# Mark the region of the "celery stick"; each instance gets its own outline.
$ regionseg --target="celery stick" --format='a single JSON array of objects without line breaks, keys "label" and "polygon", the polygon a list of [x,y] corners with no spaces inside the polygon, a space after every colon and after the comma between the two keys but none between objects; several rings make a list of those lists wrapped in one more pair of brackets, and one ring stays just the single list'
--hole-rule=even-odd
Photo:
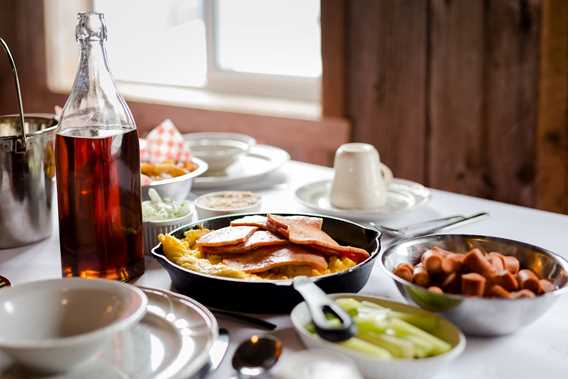
[{"label": "celery stick", "polygon": [[316,330],[315,325],[311,322],[305,325],[305,329],[308,333],[312,334],[316,334]]},{"label": "celery stick", "polygon": [[364,314],[355,317],[354,320],[358,331],[367,332],[384,333],[387,325],[386,319],[382,319],[371,316]]},{"label": "celery stick", "polygon": [[437,355],[445,353],[451,349],[451,345],[444,341],[432,335],[409,323],[399,319],[394,318],[389,320],[389,327],[393,329],[397,335],[402,336],[406,336],[413,335],[423,339],[431,343],[433,348],[432,353],[435,355]]},{"label": "celery stick", "polygon": [[422,358],[427,357],[433,355],[433,348],[432,344],[428,341],[420,337],[413,335],[408,335],[403,337],[399,337],[412,343],[414,347],[415,355],[418,358]]},{"label": "celery stick", "polygon": [[357,315],[358,313],[358,309],[360,308],[361,304],[360,302],[352,298],[339,298],[341,299],[336,299],[336,304],[337,304],[352,317]]},{"label": "celery stick", "polygon": [[373,344],[382,348],[390,352],[393,356],[397,358],[406,359],[413,358],[415,353],[414,346],[411,342],[395,336],[385,334],[381,334],[370,332],[365,332],[361,333],[357,333],[357,337],[362,339]]},{"label": "celery stick", "polygon": [[435,316],[429,315],[420,314],[412,313],[407,313],[396,311],[390,309],[374,303],[366,301],[362,301],[360,306],[359,312],[370,310],[383,311],[389,311],[389,317],[398,318],[407,322],[426,331],[431,332],[435,330],[439,327],[439,320]]},{"label": "celery stick", "polygon": [[341,346],[349,349],[355,351],[362,353],[366,355],[374,358],[387,359],[391,359],[392,357],[388,350],[382,348],[371,343],[365,341],[359,338],[354,338],[341,342],[337,343]]}]

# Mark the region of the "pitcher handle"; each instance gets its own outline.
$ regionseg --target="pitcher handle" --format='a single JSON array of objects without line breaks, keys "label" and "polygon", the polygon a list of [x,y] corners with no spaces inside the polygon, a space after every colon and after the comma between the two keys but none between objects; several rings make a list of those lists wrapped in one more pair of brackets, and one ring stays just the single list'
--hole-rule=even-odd
[{"label": "pitcher handle", "polygon": [[380,166],[380,168],[381,174],[386,185],[387,188],[393,180],[393,174],[391,169],[383,163],[381,161]]},{"label": "pitcher handle", "polygon": [[24,127],[24,118],[23,105],[20,85],[17,71],[14,59],[8,46],[4,39],[0,38],[0,43],[5,51],[9,59],[10,65],[13,72],[16,89],[17,93],[18,101],[18,105],[20,120],[20,128],[21,134],[17,137],[16,142],[14,148],[14,152],[18,153],[22,153],[26,151],[26,137]]}]

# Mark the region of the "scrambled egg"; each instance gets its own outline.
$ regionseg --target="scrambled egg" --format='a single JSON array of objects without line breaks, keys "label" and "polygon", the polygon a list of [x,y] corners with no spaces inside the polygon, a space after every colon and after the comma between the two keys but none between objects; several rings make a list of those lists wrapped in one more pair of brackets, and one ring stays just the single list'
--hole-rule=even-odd
[{"label": "scrambled egg", "polygon": [[244,279],[261,280],[286,280],[300,275],[307,276],[317,276],[344,271],[356,265],[354,261],[346,257],[327,256],[328,269],[321,271],[305,266],[290,266],[275,268],[262,273],[250,274],[230,267],[222,263],[224,256],[216,254],[204,254],[196,245],[196,241],[203,235],[210,231],[205,228],[199,228],[185,232],[184,239],[179,239],[173,236],[161,234],[158,237],[163,246],[164,253],[168,259],[180,266],[193,271],[220,276]]}]

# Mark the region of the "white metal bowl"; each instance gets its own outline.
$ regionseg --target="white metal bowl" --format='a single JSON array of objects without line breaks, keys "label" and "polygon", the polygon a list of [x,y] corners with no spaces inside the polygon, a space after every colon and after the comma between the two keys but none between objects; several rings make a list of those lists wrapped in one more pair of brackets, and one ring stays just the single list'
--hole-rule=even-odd
[{"label": "white metal bowl", "polygon": [[96,279],[66,278],[36,281],[0,290],[0,349],[24,366],[34,370],[49,373],[66,371],[87,361],[95,355],[107,340],[117,333],[125,330],[137,323],[146,313],[147,297],[141,290],[131,285],[115,281]]},{"label": "white metal bowl", "polygon": [[439,356],[417,359],[394,359],[388,360],[372,358],[324,340],[307,332],[305,327],[311,320],[310,313],[305,302],[298,304],[291,313],[291,319],[294,327],[300,338],[307,347],[330,350],[347,356],[353,360],[366,378],[373,379],[424,379],[433,377],[463,352],[466,342],[465,337],[457,327],[440,316],[412,306],[377,297],[352,294],[347,293],[327,295],[334,299],[350,297],[360,301],[369,301],[401,312],[428,315],[435,318],[439,321],[437,330],[431,333],[452,345],[452,349],[448,352]]}]

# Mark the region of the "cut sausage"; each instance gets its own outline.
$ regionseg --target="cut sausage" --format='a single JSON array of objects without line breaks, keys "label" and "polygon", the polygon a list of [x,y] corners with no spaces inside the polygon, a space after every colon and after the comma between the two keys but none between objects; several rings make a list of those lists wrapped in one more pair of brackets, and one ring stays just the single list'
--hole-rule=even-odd
[{"label": "cut sausage", "polygon": [[444,293],[442,289],[440,287],[434,286],[430,286],[428,289],[428,291],[439,294],[443,294]]},{"label": "cut sausage", "polygon": [[444,255],[437,250],[428,250],[422,255],[421,260],[422,263],[430,275],[437,275],[443,273],[442,265],[444,260]]},{"label": "cut sausage", "polygon": [[528,269],[524,269],[517,272],[517,277],[519,281],[519,285],[521,289],[528,289],[536,294],[540,294],[544,292],[538,277],[532,270]]},{"label": "cut sausage", "polygon": [[459,293],[460,289],[461,279],[458,273],[451,273],[446,277],[442,283],[442,287],[446,292],[455,293]]},{"label": "cut sausage", "polygon": [[476,296],[480,297],[483,296],[485,290],[486,278],[480,274],[475,272],[471,273],[465,274],[461,276],[461,286],[462,294],[468,296]]},{"label": "cut sausage", "polygon": [[549,280],[545,279],[540,279],[539,281],[544,292],[545,293],[551,292],[555,290],[556,289],[555,287]]},{"label": "cut sausage", "polygon": [[[499,272],[504,270],[505,268],[504,261],[503,257],[496,256],[495,253],[492,253],[487,255],[487,259],[491,265],[492,265],[496,272]],[[493,254],[495,255],[490,255]]]},{"label": "cut sausage", "polygon": [[410,282],[414,281],[413,280],[413,275],[414,267],[412,264],[404,262],[397,265],[393,273],[401,278]]},{"label": "cut sausage", "polygon": [[416,265],[414,269],[413,276],[413,280],[415,284],[425,287],[428,287],[430,283],[430,277],[427,271],[421,263],[417,265]]},{"label": "cut sausage", "polygon": [[487,292],[487,296],[502,298],[507,299],[511,299],[512,297],[511,293],[499,285],[492,285]]},{"label": "cut sausage", "polygon": [[517,274],[519,272],[520,268],[520,264],[519,260],[515,257],[509,256],[504,256],[505,269],[506,269],[513,274]]},{"label": "cut sausage", "polygon": [[533,298],[535,297],[535,293],[533,291],[526,289],[522,289],[522,290],[511,293],[511,295],[513,299],[526,298]]},{"label": "cut sausage", "polygon": [[479,249],[473,249],[465,255],[463,263],[471,272],[477,273],[487,278],[492,277],[496,272],[494,268]]},{"label": "cut sausage", "polygon": [[509,291],[515,291],[519,289],[519,286],[517,278],[507,270],[500,270],[496,275],[491,278],[492,283],[499,285],[505,289]]},{"label": "cut sausage", "polygon": [[458,272],[462,269],[464,257],[464,254],[449,253],[444,256],[442,263],[442,271],[447,275],[453,273]]}]

